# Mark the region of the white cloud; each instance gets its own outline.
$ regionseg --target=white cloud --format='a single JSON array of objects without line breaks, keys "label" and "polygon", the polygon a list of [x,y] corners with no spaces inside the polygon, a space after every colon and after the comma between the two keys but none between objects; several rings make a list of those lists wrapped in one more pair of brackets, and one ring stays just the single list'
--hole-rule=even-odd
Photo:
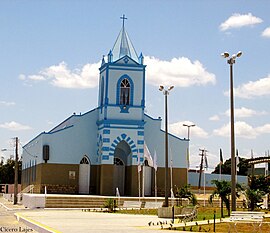
[{"label": "white cloud", "polygon": [[209,120],[212,121],[219,121],[220,119],[218,115],[214,115],[210,117]]},{"label": "white cloud", "polygon": [[261,134],[268,133],[270,133],[270,124],[266,124],[262,126],[256,128],[256,131]]},{"label": "white cloud", "polygon": [[250,26],[261,23],[264,21],[262,19],[254,16],[250,13],[246,14],[243,14],[235,13],[219,26],[219,27],[221,31],[225,31],[232,28],[239,28],[245,26]]},{"label": "white cloud", "polygon": [[[270,95],[270,75],[267,76],[267,77],[260,79],[256,81],[249,81],[249,82],[238,87],[234,89],[235,96],[241,98],[251,98],[261,96]],[[225,95],[228,95],[228,92],[225,92]]]},{"label": "white cloud", "polygon": [[[169,125],[169,131],[173,134],[174,134],[182,138],[187,138],[188,130],[186,126],[183,126],[183,124],[191,125],[195,123],[188,121],[183,121],[181,122],[173,123]],[[190,137],[193,137],[206,138],[208,137],[208,133],[206,132],[201,128],[197,126],[190,128]]]},{"label": "white cloud", "polygon": [[216,80],[215,75],[211,73],[207,72],[206,68],[197,60],[193,62],[188,59],[184,57],[178,58],[174,58],[170,61],[159,60],[158,58],[146,56],[145,59],[145,63],[147,66],[147,76],[146,81],[151,84],[157,86],[161,84],[164,85],[172,85],[180,87],[188,87],[194,85],[200,85],[215,84]]},{"label": "white cloud", "polygon": [[270,27],[267,28],[263,31],[261,35],[264,37],[266,37],[270,38]]},{"label": "white cloud", "polygon": [[43,76],[41,75],[40,75],[30,75],[29,74],[28,79],[35,81],[43,81],[47,79]]},{"label": "white cloud", "polygon": [[[234,109],[235,117],[238,118],[245,118],[255,116],[263,115],[268,114],[264,111],[260,112],[258,112],[252,109],[244,108],[246,107],[242,107],[240,108],[236,108]],[[226,116],[230,116],[230,109],[228,109],[225,113]]]},{"label": "white cloud", "polygon": [[14,102],[0,101],[0,106],[11,106],[15,105],[15,102]]},{"label": "white cloud", "polygon": [[[194,85],[200,85],[215,84],[216,79],[214,74],[207,72],[206,68],[197,60],[193,62],[184,57],[178,58],[174,58],[170,61],[163,61],[153,57],[145,56],[145,63],[147,66],[147,77],[146,81],[151,84],[157,86],[161,84],[166,85],[172,85],[180,87],[186,87]],[[19,79],[29,83],[35,81],[48,81],[55,86],[65,88],[75,88],[79,89],[88,88],[93,88],[97,86],[98,82],[100,62],[91,64],[85,64],[83,67],[71,70],[64,61],[57,65],[53,65],[40,71],[36,74],[27,76],[23,74],[19,74]]]},{"label": "white cloud", "polygon": [[30,126],[24,125],[21,124],[14,121],[10,121],[12,122],[8,122],[1,124],[0,123],[0,128],[9,129],[7,130],[15,131],[30,130],[31,128]]},{"label": "white cloud", "polygon": [[[256,127],[254,127],[242,121],[239,121],[235,123],[235,136],[238,137],[250,139],[253,139],[260,135],[265,134],[270,134],[270,124],[266,124],[262,126]],[[224,137],[230,137],[231,128],[230,127],[230,123],[229,123],[218,129],[214,130],[214,135],[216,135]]]},{"label": "white cloud", "polygon": [[40,71],[37,75],[31,75],[27,76],[23,74],[19,74],[19,79],[27,81],[41,81],[48,80],[52,85],[63,88],[74,88],[78,89],[93,88],[97,86],[98,82],[100,62],[91,64],[85,64],[83,67],[72,70],[69,68],[65,62],[62,62],[57,65],[53,65]]},{"label": "white cloud", "polygon": [[[235,122],[235,136],[238,137],[252,139],[256,138],[258,135],[258,134],[254,128],[245,122],[240,121],[236,121],[238,122]],[[213,131],[214,135],[216,135],[226,137],[230,137],[231,127],[230,123],[229,123],[218,129],[216,129]]]}]

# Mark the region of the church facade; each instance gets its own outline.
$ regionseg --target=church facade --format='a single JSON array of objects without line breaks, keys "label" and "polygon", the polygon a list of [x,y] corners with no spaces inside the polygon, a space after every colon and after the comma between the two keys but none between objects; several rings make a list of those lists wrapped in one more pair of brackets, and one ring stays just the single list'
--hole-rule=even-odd
[{"label": "church facade", "polygon": [[[158,194],[162,196],[164,192],[165,162],[165,133],[161,128],[162,118],[154,119],[145,113],[145,90],[146,68],[142,54],[138,56],[128,36],[124,23],[113,47],[109,52],[107,57],[102,59],[99,78],[99,86],[98,107],[88,112],[78,115],[74,114],[48,132],[41,133],[23,147],[22,164],[22,184],[23,188],[31,184],[35,185],[35,192],[44,194],[45,186],[48,193],[61,193],[109,195],[115,195],[117,188],[121,196],[139,196],[139,185],[147,196],[153,196],[155,187],[154,181],[156,176]],[[171,185],[179,187],[187,183],[187,149],[190,141],[169,134],[169,159],[173,161],[169,176],[173,176]],[[138,173],[138,164],[144,165],[142,171]],[[156,162],[156,166],[153,166],[153,158]]]}]

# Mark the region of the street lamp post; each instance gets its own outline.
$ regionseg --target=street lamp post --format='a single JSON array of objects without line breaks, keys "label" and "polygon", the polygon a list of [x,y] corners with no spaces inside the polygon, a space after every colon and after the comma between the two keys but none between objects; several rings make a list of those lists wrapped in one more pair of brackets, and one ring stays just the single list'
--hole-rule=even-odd
[{"label": "street lamp post", "polygon": [[[187,153],[187,157],[186,155],[187,159],[186,157],[187,161],[187,186],[189,183],[189,177],[188,175],[190,163],[189,160],[190,159],[189,156],[189,146],[188,144]],[[188,128],[188,143],[190,139],[190,127],[195,127],[195,124],[183,124],[183,126]]]},{"label": "street lamp post", "polygon": [[185,124],[183,124],[183,126],[188,127],[188,141],[190,138],[190,127],[195,127],[195,124],[189,124],[191,125]]},{"label": "street lamp post", "polygon": [[231,126],[231,200],[232,198],[231,206],[231,210],[234,211],[236,210],[236,176],[235,178],[236,170],[235,151],[235,141],[234,122],[234,103],[233,84],[233,65],[235,62],[236,58],[241,56],[242,52],[239,51],[237,54],[234,54],[230,57],[229,53],[227,52],[222,53],[221,56],[227,59],[227,62],[230,66],[230,98]]},{"label": "street lamp post", "polygon": [[18,187],[18,137],[16,137],[15,140],[15,146],[16,144],[15,149],[15,169],[14,184],[14,205],[17,204],[18,199],[17,201]]},{"label": "street lamp post", "polygon": [[164,207],[168,207],[169,205],[168,200],[169,189],[169,184],[168,167],[168,113],[167,102],[167,98],[169,94],[169,93],[174,87],[175,86],[170,86],[167,90],[163,87],[165,86],[161,86],[160,85],[159,90],[162,91],[165,97],[165,200]]}]

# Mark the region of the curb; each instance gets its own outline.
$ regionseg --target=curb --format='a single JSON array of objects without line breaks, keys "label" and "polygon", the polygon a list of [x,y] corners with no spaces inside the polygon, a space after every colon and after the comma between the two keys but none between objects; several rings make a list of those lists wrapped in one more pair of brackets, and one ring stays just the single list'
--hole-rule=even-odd
[{"label": "curb", "polygon": [[36,221],[26,217],[19,213],[15,213],[14,215],[16,216],[18,222],[19,221],[20,221],[24,223],[28,226],[35,230],[36,231],[40,233],[61,233],[61,232],[45,225],[40,223]]},{"label": "curb", "polygon": [[10,211],[15,210],[12,208],[10,208],[5,205],[4,204],[0,202],[0,205],[7,210]]}]

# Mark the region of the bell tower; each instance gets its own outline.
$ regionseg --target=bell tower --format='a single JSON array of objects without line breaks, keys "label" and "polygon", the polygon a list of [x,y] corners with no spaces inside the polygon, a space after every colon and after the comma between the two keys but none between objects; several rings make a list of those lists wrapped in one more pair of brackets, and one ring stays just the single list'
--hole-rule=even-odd
[{"label": "bell tower", "polygon": [[[145,95],[145,66],[143,63],[143,57],[142,53],[138,56],[128,35],[125,29],[125,20],[127,19],[124,14],[121,18],[123,20],[122,27],[113,47],[108,53],[107,58],[103,57],[100,69],[99,84],[98,119],[97,123],[98,127],[98,161],[101,165],[114,165],[116,157],[118,158],[117,151],[121,151],[118,147],[120,142],[124,145],[128,145],[131,149],[126,149],[129,153],[124,160],[124,164],[129,167],[137,165],[138,161],[139,153],[143,154],[144,136],[144,123]],[[106,194],[108,190],[102,186],[102,181],[100,189],[101,194]],[[129,190],[129,194],[134,193],[133,188],[129,187],[124,190]],[[101,169],[101,179],[110,174],[103,174]],[[111,181],[112,184],[116,182]],[[123,140],[126,144],[123,144]]]}]

